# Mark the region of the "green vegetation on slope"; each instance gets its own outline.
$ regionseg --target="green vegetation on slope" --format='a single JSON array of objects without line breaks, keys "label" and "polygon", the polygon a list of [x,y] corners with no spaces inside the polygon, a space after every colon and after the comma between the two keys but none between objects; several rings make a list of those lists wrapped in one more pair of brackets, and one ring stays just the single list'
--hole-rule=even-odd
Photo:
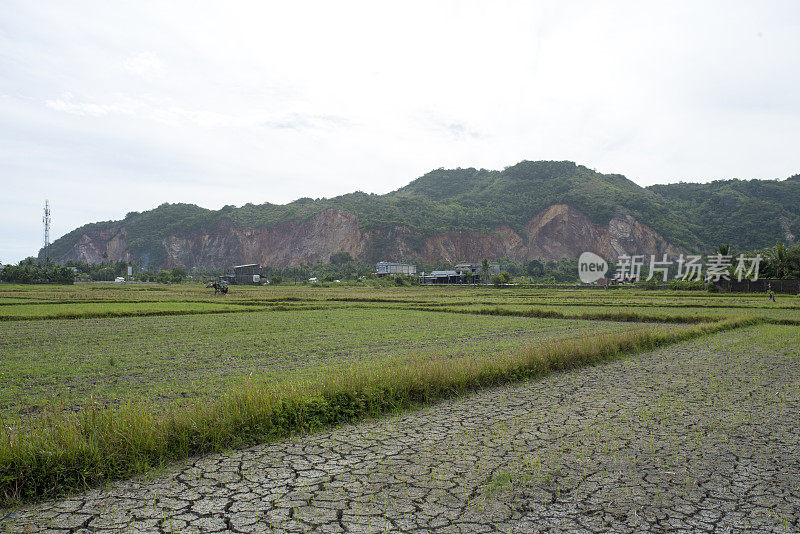
[{"label": "green vegetation on slope", "polygon": [[501,171],[490,171],[470,169],[445,170],[441,169],[429,173],[389,196],[427,198],[464,210],[467,214],[475,214],[477,221],[471,228],[477,230],[491,229],[500,224],[506,224],[521,232],[522,225],[552,204],[567,204],[583,212],[594,224],[607,224],[611,217],[628,214],[652,226],[671,241],[688,246],[695,243],[688,242],[680,230],[680,214],[674,212],[661,198],[622,176],[602,174],[571,162],[525,161]]},{"label": "green vegetation on slope", "polygon": [[751,250],[767,247],[785,239],[782,223],[796,235],[800,235],[800,181],[795,177],[782,181],[758,180],[745,181],[733,180],[699,184],[676,184],[641,187],[621,175],[599,173],[572,162],[524,161],[501,171],[474,169],[434,170],[393,192],[383,195],[356,192],[329,199],[302,198],[285,205],[270,204],[230,206],[214,211],[187,204],[164,204],[150,211],[129,213],[124,220],[95,223],[74,230],[52,244],[51,257],[62,258],[83,234],[90,231],[105,231],[110,239],[123,230],[131,253],[146,263],[161,264],[167,255],[162,240],[169,235],[187,235],[195,232],[212,233],[227,225],[238,228],[267,227],[286,223],[299,224],[327,209],[341,210],[357,215],[361,229],[375,231],[369,250],[384,252],[394,245],[391,229],[401,226],[411,228],[416,239],[452,230],[486,232],[504,224],[524,235],[523,224],[552,204],[567,204],[581,211],[596,224],[605,225],[612,217],[628,214],[657,231],[669,242],[693,251],[711,251],[721,243],[731,243],[739,249]]},{"label": "green vegetation on slope", "polygon": [[729,243],[738,249],[755,249],[767,247],[785,239],[785,232],[777,222],[782,221],[787,231],[800,238],[800,174],[783,181],[769,180],[721,180],[703,184],[683,183],[649,186],[649,190],[672,202],[680,212],[685,213],[686,225],[704,244]]}]

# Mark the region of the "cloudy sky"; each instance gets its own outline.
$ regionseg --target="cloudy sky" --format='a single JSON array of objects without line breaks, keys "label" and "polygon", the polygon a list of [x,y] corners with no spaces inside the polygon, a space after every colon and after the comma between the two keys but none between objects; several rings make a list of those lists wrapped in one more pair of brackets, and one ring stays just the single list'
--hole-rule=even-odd
[{"label": "cloudy sky", "polygon": [[208,208],[266,202],[284,203],[303,196],[327,197],[357,190],[384,194],[437,167],[479,167],[499,169],[525,159],[572,160],[603,172],[621,172],[641,185],[726,178],[784,178],[800,170],[800,1],[638,2],[270,2],[126,1],[29,2],[5,0],[0,8],[0,262],[9,263],[36,253],[42,242],[41,212],[45,199],[51,200],[54,239],[83,223],[118,218],[168,202],[191,202]]}]

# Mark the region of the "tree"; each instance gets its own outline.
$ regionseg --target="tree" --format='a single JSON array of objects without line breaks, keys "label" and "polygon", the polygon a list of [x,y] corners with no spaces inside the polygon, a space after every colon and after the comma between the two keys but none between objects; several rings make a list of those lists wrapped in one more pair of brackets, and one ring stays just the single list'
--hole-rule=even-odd
[{"label": "tree", "polygon": [[171,271],[171,282],[175,283],[179,283],[183,282],[186,277],[188,273],[187,268],[180,266],[175,266]]},{"label": "tree", "polygon": [[404,286],[419,285],[419,278],[413,275],[398,275],[394,277],[394,281],[396,286]]},{"label": "tree", "polygon": [[71,267],[52,263],[48,269],[49,273],[48,278],[50,283],[66,285],[70,285],[74,284],[75,278],[75,273]]},{"label": "tree", "polygon": [[536,259],[532,259],[527,262],[525,266],[525,271],[528,276],[535,278],[542,277],[544,274],[545,267],[543,263]]},{"label": "tree", "polygon": [[0,280],[13,283],[26,284],[40,283],[61,284],[69,285],[74,283],[75,277],[75,273],[71,267],[53,263],[47,265],[23,261],[16,265],[7,265],[0,273]]},{"label": "tree", "polygon": [[487,258],[483,258],[481,266],[481,278],[484,283],[488,283],[490,276],[490,266],[489,262]]},{"label": "tree", "polygon": [[800,244],[790,248],[786,254],[787,271],[787,275],[792,278],[800,278]]},{"label": "tree", "polygon": [[786,249],[783,243],[778,242],[772,250],[770,258],[775,274],[776,278],[782,278],[786,276],[787,268],[788,266]]},{"label": "tree", "polygon": [[514,262],[506,256],[498,259],[499,266],[501,270],[507,272],[512,276],[517,276],[524,273],[524,265],[521,265]]}]

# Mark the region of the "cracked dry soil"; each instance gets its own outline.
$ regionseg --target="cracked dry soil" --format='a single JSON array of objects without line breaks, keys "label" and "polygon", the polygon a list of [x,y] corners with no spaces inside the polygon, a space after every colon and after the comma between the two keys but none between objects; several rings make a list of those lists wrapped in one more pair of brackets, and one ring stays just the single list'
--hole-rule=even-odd
[{"label": "cracked dry soil", "polygon": [[718,334],[605,364],[552,375],[545,379],[483,391],[416,411],[251,448],[193,459],[149,478],[127,481],[69,498],[0,511],[0,531],[21,532],[457,532],[799,532],[800,523],[800,327],[762,326]]}]

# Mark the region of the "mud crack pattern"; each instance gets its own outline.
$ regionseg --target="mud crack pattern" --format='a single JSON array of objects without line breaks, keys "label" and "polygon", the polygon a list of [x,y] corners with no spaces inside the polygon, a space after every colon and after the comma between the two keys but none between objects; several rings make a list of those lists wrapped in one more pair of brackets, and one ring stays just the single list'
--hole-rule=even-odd
[{"label": "mud crack pattern", "polygon": [[542,380],[489,390],[413,412],[182,463],[155,477],[123,482],[66,499],[0,511],[0,531],[70,533],[107,532],[431,532],[452,533],[509,532],[799,532],[800,523],[800,327],[763,326],[715,335],[607,364],[554,375]]}]

